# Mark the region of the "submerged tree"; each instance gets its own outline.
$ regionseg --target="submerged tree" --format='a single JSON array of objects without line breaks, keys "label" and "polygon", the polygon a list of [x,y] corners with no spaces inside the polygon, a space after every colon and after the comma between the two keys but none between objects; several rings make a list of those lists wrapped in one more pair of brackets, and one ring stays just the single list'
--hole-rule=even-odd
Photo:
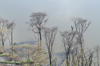
[{"label": "submerged tree", "polygon": [[48,50],[49,59],[50,63],[50,66],[51,66],[52,62],[51,64],[52,59],[51,61],[52,58],[53,46],[55,39],[55,38],[57,31],[57,27],[52,27],[54,28],[49,29],[51,28],[45,28],[44,31],[45,42],[46,41],[45,43]]},{"label": "submerged tree", "polygon": [[36,12],[38,13],[31,13],[33,14],[29,17],[31,17],[30,22],[27,22],[30,24],[29,28],[30,26],[30,30],[31,30],[35,33],[39,34],[40,36],[40,47],[41,45],[42,36],[41,38],[41,32],[44,27],[44,26],[46,23],[48,19],[46,19],[44,18],[48,15],[47,14],[40,12]]}]

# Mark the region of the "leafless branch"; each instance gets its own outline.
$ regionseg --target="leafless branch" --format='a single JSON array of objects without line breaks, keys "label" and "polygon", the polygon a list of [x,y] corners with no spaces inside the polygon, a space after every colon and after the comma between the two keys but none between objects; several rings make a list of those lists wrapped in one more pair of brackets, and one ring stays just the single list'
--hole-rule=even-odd
[{"label": "leafless branch", "polygon": [[53,46],[55,39],[55,38],[57,31],[57,27],[52,27],[54,28],[45,28],[44,31],[44,35],[46,42],[45,43],[47,47],[49,56],[50,64],[51,66],[52,63],[51,62],[52,54]]}]

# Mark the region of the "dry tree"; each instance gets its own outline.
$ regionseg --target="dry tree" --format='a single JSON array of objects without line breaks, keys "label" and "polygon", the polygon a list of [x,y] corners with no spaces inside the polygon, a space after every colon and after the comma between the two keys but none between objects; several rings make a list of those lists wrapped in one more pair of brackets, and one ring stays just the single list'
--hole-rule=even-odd
[{"label": "dry tree", "polygon": [[[83,43],[84,45],[83,41],[84,43],[83,34],[85,32],[89,26],[91,22],[87,22],[87,19],[77,18],[73,18],[72,20],[74,23],[77,35],[78,35],[78,42],[81,48],[81,51],[82,55],[81,53],[83,59],[83,57],[84,52],[83,47]],[[82,63],[82,66],[83,66],[83,61]],[[83,60],[82,58],[82,62]]]},{"label": "dry tree", "polygon": [[11,31],[11,40],[12,52],[12,56],[13,54],[13,44],[14,46],[13,39],[13,30],[16,24],[13,22],[12,23],[8,23],[7,25],[7,29],[10,29]]},{"label": "dry tree", "polygon": [[48,50],[49,59],[50,63],[50,66],[52,65],[52,59],[51,61],[52,57],[53,47],[55,39],[55,38],[57,31],[57,27],[52,27],[54,28],[45,28],[44,31],[45,43]]},{"label": "dry tree", "polygon": [[93,48],[91,49],[86,48],[89,50],[85,53],[84,54],[84,61],[85,59],[84,64],[86,66],[92,66],[94,63],[94,66],[95,66],[96,62],[95,64],[95,61],[92,61],[95,59],[94,54],[96,51],[97,53],[97,57],[96,55],[97,59],[97,63],[98,65],[96,66],[99,66],[99,61],[98,63],[99,59],[98,55],[98,51],[100,48],[96,46],[94,48],[95,50],[93,52]]},{"label": "dry tree", "polygon": [[97,54],[97,63],[98,65],[96,66],[99,66],[99,52],[100,48],[99,45],[95,46],[94,48]]},{"label": "dry tree", "polygon": [[10,32],[9,28],[8,30],[7,27],[8,22],[9,23],[7,19],[6,20],[1,18],[0,16],[0,34],[1,38],[0,39],[2,41],[3,51],[4,49],[4,43],[8,37],[8,36]]},{"label": "dry tree", "polygon": [[86,19],[78,18],[73,18],[72,21],[74,21],[74,25],[75,25],[76,32],[79,38],[79,42],[81,46],[82,49],[83,45],[82,47],[83,44],[83,40],[84,41],[83,37],[83,33],[86,31],[89,26],[91,22],[87,23],[87,20]]},{"label": "dry tree", "polygon": [[87,64],[89,66],[91,66],[93,62],[94,51],[93,51],[89,49],[88,51],[89,51],[88,59]]},{"label": "dry tree", "polygon": [[68,57],[71,51],[71,49],[73,45],[73,41],[75,36],[75,32],[71,32],[65,31],[66,32],[61,32],[62,39],[62,43],[63,42],[66,55],[66,65],[69,66],[69,64]]},{"label": "dry tree", "polygon": [[39,34],[40,38],[40,47],[41,45],[42,36],[41,38],[41,32],[44,27],[44,26],[48,20],[48,18],[46,19],[45,17],[48,15],[46,13],[39,12],[35,13],[32,13],[30,17],[31,17],[30,22],[26,22],[29,23],[29,30],[30,30],[35,33]]}]

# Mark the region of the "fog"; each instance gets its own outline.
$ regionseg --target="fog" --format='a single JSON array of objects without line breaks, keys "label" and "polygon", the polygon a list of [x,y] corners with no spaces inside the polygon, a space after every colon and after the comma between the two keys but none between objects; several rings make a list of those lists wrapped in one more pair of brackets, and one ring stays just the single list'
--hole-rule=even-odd
[{"label": "fog", "polygon": [[[74,23],[70,20],[74,17],[80,17],[84,19],[88,19],[86,20],[91,21],[91,23],[89,27],[85,33],[84,34],[85,43],[84,46],[88,48],[93,48],[95,46],[100,44],[100,28],[99,30],[100,26],[99,27],[100,23],[100,0],[0,0],[0,17],[4,19],[8,19],[10,23],[11,22],[14,21],[16,24],[16,26],[14,30],[14,42],[18,43],[20,42],[32,40],[36,41],[35,40],[37,39],[35,39],[32,31],[27,31],[29,25],[25,23],[28,22],[29,22],[30,18],[29,16],[34,12],[34,13],[37,12],[43,12],[47,14],[47,18],[49,18],[45,26],[48,27],[50,27],[57,26],[60,31],[66,31],[64,30],[70,31],[71,29],[71,25],[74,26]],[[63,45],[61,41],[61,37],[59,32],[58,31],[56,38],[54,46],[54,51],[58,51],[63,50]],[[43,37],[42,46],[43,47],[46,49],[45,46],[44,39]],[[6,42],[6,45],[8,45],[10,44]]]}]

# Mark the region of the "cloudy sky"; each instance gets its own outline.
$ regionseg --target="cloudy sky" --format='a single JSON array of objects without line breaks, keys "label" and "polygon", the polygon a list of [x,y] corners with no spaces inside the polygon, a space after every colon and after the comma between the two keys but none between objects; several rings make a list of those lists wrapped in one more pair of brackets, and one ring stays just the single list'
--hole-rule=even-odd
[{"label": "cloudy sky", "polygon": [[[55,26],[59,27],[59,30],[64,31],[66,30],[69,31],[71,30],[71,25],[74,26],[73,22],[71,20],[72,17],[80,17],[84,19],[88,19],[86,20],[91,21],[91,24],[88,29],[84,34],[85,42],[85,47],[92,48],[96,45],[100,45],[100,0],[0,0],[0,17],[4,19],[8,19],[10,23],[11,22],[15,20],[16,26],[14,32],[14,42],[18,43],[19,42],[33,40],[37,40],[34,37],[32,32],[31,31],[27,31],[28,27],[28,24],[26,24],[30,19],[29,15],[30,16],[33,12],[44,12],[48,15],[47,18],[49,18],[49,19],[45,26],[47,27],[51,27]],[[56,52],[56,48],[57,50],[63,48],[62,45],[60,34],[61,33],[58,33],[56,39],[54,47],[57,47],[54,49]],[[41,46],[45,47],[44,40],[43,38],[43,45]]]}]

